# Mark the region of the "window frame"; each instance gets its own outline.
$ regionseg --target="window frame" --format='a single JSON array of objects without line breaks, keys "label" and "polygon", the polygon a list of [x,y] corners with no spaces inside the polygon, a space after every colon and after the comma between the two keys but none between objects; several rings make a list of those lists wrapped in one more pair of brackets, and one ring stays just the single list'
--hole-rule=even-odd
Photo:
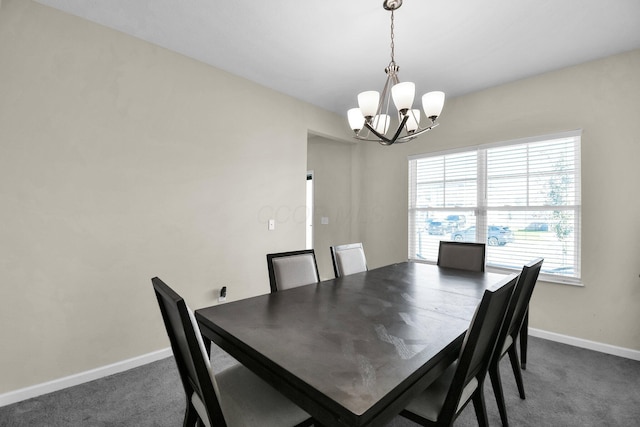
[{"label": "window frame", "polygon": [[[539,279],[549,282],[579,286],[584,286],[582,282],[582,255],[581,251],[582,229],[582,200],[581,147],[582,129],[569,131],[464,147],[443,151],[423,153],[408,156],[408,176],[409,180],[408,205],[408,258],[413,261],[431,263],[435,264],[436,260],[424,259],[412,255],[417,254],[416,231],[417,212],[445,212],[452,213],[474,211],[476,219],[476,231],[478,241],[486,241],[489,212],[510,211],[534,212],[538,207],[540,211],[551,210],[568,210],[574,213],[574,228],[573,245],[575,276],[560,275],[542,271]],[[533,205],[492,207],[488,205],[487,196],[488,190],[487,151],[495,148],[536,143],[566,138],[575,138],[575,162],[573,174],[575,190],[575,204],[569,205]],[[416,199],[418,182],[417,177],[417,168],[412,167],[412,161],[429,158],[473,152],[477,153],[476,189],[477,195],[476,205],[472,208],[466,207],[417,207]],[[491,265],[487,264],[487,271],[503,272],[519,271],[515,268]],[[539,255],[532,254],[532,259]]]}]

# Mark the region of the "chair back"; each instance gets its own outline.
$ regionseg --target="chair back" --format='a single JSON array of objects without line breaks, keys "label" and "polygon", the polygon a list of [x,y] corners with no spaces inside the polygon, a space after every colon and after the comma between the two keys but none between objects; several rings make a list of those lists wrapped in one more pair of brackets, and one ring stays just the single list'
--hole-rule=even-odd
[{"label": "chair back", "polygon": [[278,291],[319,282],[319,276],[314,249],[268,254],[267,259],[271,292],[276,292]]},{"label": "chair back", "polygon": [[195,317],[182,298],[159,278],[155,277],[152,282],[171,345],[188,403],[198,399],[204,408],[211,425],[226,425],[218,397],[218,389]]},{"label": "chair back", "polygon": [[454,419],[460,404],[466,402],[460,402],[465,388],[475,379],[477,387],[481,387],[489,366],[490,361],[500,333],[510,300],[518,278],[518,274],[512,274],[499,283],[493,290],[485,290],[483,297],[476,311],[464,338],[453,379],[442,408],[439,418]]},{"label": "chair back", "polygon": [[513,297],[505,317],[505,325],[500,335],[496,348],[495,361],[499,360],[505,342],[508,336],[512,336],[514,342],[523,324],[530,300],[543,262],[543,258],[537,258],[524,265],[515,288]]},{"label": "chair back", "polygon": [[471,271],[485,272],[485,261],[486,245],[483,243],[461,242],[453,241],[440,241],[437,265],[441,267],[452,268]]},{"label": "chair back", "polygon": [[367,271],[366,259],[362,243],[354,243],[350,244],[330,246],[335,277],[340,277],[360,272]]}]

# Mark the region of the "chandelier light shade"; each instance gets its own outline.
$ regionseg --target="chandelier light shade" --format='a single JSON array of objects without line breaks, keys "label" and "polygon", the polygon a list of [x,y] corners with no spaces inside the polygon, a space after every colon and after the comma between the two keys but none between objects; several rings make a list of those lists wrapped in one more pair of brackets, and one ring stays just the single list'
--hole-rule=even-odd
[{"label": "chandelier light shade", "polygon": [[433,91],[423,95],[422,100],[423,108],[425,112],[426,116],[434,121],[440,114],[444,105],[445,96],[444,92],[438,91]]},{"label": "chandelier light shade", "polygon": [[415,95],[415,84],[411,82],[396,83],[392,88],[392,97],[395,105],[397,109],[400,113],[405,114],[412,106]]},{"label": "chandelier light shade", "polygon": [[358,94],[358,104],[363,116],[367,117],[371,117],[375,115],[377,111],[379,102],[380,94],[376,91],[366,91]]},{"label": "chandelier light shade", "polygon": [[[411,82],[400,82],[398,76],[399,66],[395,63],[394,52],[394,11],[402,5],[402,0],[384,0],[383,7],[391,12],[391,61],[385,69],[387,80],[381,93],[376,91],[364,91],[357,96],[358,107],[348,110],[348,118],[349,124],[357,139],[378,142],[383,145],[407,142],[437,126],[436,120],[440,116],[445,100],[445,92],[437,91],[427,93],[422,96],[422,105],[425,116],[430,122],[422,127],[420,126],[421,110],[412,108],[415,96],[415,84]],[[392,116],[390,110],[391,100],[397,111],[398,127],[388,136]]]}]

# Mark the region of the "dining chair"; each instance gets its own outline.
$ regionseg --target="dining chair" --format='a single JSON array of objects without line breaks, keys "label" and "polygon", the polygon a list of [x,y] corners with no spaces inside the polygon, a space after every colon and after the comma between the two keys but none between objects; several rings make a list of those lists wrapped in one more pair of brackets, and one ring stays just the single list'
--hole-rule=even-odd
[{"label": "dining chair", "polygon": [[489,373],[501,419],[503,426],[508,426],[508,420],[499,368],[500,360],[508,353],[519,393],[521,399],[525,399],[525,395],[523,382],[516,344],[516,338],[521,331],[530,300],[543,262],[543,258],[538,258],[523,266],[510,304],[505,319],[505,325],[499,337],[489,369]]},{"label": "dining chair", "polygon": [[319,282],[319,276],[314,249],[267,254],[267,260],[271,293],[278,291]]},{"label": "dining chair", "polygon": [[506,278],[492,290],[485,291],[467,331],[457,360],[452,364],[425,390],[410,402],[400,414],[405,417],[423,426],[450,426],[470,401],[473,403],[479,426],[488,426],[488,421],[483,390],[483,384],[490,362],[518,276],[514,273]]},{"label": "dining chair", "polygon": [[365,254],[362,243],[354,243],[349,244],[330,246],[331,253],[335,276],[336,278],[365,271],[367,271],[367,267]]},{"label": "dining chair", "polygon": [[217,426],[307,426],[313,424],[313,419],[304,411],[286,398],[242,365],[237,364],[218,373],[214,373],[196,320],[193,313],[179,295],[159,278],[155,277],[152,282],[177,366],[186,395],[186,407],[183,425],[188,426],[204,425],[208,427]]},{"label": "dining chair", "polygon": [[437,265],[441,267],[452,268],[471,271],[484,272],[485,268],[485,261],[486,245],[482,243],[462,242],[454,241],[440,241],[438,256]]}]

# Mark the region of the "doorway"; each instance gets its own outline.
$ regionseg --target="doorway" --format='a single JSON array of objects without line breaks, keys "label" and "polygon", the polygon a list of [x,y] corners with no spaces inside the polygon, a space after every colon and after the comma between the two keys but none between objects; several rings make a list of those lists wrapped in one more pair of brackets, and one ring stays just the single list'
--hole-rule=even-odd
[{"label": "doorway", "polygon": [[308,171],[306,177],[306,249],[313,249],[313,218],[314,208],[313,204],[314,196],[313,171]]}]

